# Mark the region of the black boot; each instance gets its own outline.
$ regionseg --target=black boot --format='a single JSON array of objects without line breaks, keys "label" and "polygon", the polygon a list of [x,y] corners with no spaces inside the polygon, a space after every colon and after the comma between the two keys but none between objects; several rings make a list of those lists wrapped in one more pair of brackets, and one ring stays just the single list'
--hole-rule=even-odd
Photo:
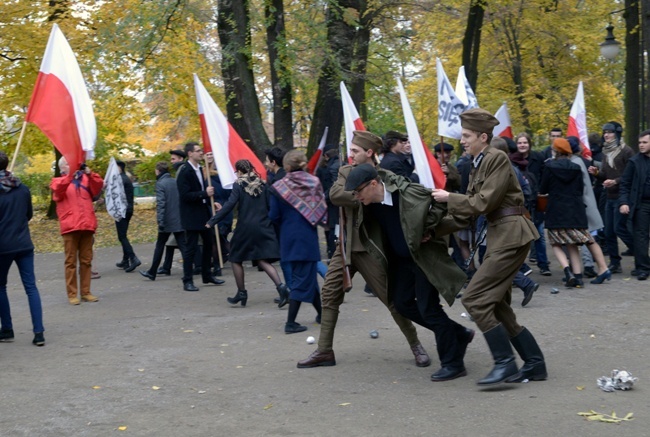
[{"label": "black boot", "polygon": [[276,288],[278,292],[280,297],[279,296],[278,308],[281,308],[285,306],[289,301],[290,290],[289,289],[285,284],[281,283],[276,287]]},{"label": "black boot", "polygon": [[575,280],[575,288],[584,288],[583,275],[582,273],[578,274],[574,274]]},{"label": "black boot", "polygon": [[230,304],[235,305],[241,302],[241,306],[244,307],[246,306],[248,296],[247,294],[247,290],[238,290],[237,294],[233,297],[232,298],[228,297],[227,300]]},{"label": "black boot", "polygon": [[518,370],[508,334],[502,323],[484,333],[484,335],[494,359],[494,366],[490,373],[485,377],[477,382],[478,385],[492,385],[502,382],[518,373]]},{"label": "black boot", "polygon": [[129,260],[129,266],[125,268],[125,272],[132,272],[137,267],[141,265],[141,261],[136,257],[138,256],[133,255]]},{"label": "black boot", "polygon": [[511,383],[519,383],[525,380],[538,381],[546,380],[548,376],[542,352],[532,334],[525,328],[517,335],[509,340],[524,362],[524,364],[517,374],[507,379],[506,382]]},{"label": "black boot", "polygon": [[570,267],[566,267],[563,269],[565,276],[565,285],[568,287],[575,287],[577,283],[576,279],[571,271]]},{"label": "black boot", "polygon": [[123,269],[127,268],[129,264],[129,260],[127,256],[124,256],[121,262],[116,263],[116,267]]}]

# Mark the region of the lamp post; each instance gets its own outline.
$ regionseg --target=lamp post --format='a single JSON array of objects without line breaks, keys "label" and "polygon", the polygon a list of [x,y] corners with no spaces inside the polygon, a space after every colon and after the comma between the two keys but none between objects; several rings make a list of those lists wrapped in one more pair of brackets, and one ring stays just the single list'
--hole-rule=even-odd
[{"label": "lamp post", "polygon": [[[648,53],[650,49],[650,2],[646,1],[642,2],[631,0],[625,0],[625,8],[611,13],[624,12],[625,26],[625,131],[626,142],[636,150],[638,146],[638,135],[640,131],[648,128],[648,116],[650,116],[650,101],[647,90],[647,74],[650,69],[648,65]],[[607,35],[604,42],[600,44],[601,55],[608,60],[614,60],[618,55],[622,44],[616,40],[613,34],[613,27],[611,23],[606,27]]]}]

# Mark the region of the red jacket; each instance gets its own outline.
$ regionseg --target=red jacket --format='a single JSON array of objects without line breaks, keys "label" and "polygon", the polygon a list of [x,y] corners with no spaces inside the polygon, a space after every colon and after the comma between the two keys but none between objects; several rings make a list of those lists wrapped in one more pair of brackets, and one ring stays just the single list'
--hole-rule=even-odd
[{"label": "red jacket", "polygon": [[93,203],[93,198],[101,192],[104,183],[102,178],[98,174],[91,172],[90,175],[84,173],[78,187],[73,184],[73,174],[55,178],[51,182],[50,187],[53,192],[53,199],[56,203],[56,209],[60,225],[60,230],[62,235],[76,231],[90,231],[95,232],[97,227],[97,221],[94,210]]}]

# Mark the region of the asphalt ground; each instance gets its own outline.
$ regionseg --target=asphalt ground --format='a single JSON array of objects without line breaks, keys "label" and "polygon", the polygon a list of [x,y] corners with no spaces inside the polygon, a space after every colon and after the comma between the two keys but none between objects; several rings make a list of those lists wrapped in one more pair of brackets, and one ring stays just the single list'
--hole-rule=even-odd
[{"label": "asphalt ground", "polygon": [[[100,302],[70,306],[66,300],[62,253],[36,255],[36,273],[43,304],[46,346],[33,347],[28,303],[14,266],[8,283],[16,341],[0,344],[2,395],[0,399],[0,436],[392,436],[409,435],[444,436],[650,436],[650,398],[647,387],[650,372],[649,347],[650,281],[642,282],[629,275],[633,258],[623,258],[624,273],[599,286],[587,283],[584,289],[564,289],[557,262],[553,260],[551,277],[541,277],[536,270],[531,277],[541,285],[528,307],[521,308],[522,291],[514,291],[514,307],[520,322],[532,331],[544,352],[549,373],[548,381],[504,385],[482,390],[474,383],[490,371],[493,362],[483,337],[478,333],[465,358],[468,376],[440,384],[429,381],[437,365],[433,333],[417,328],[423,343],[435,362],[430,368],[417,368],[404,338],[381,303],[363,292],[363,280],[357,276],[342,308],[335,338],[336,367],[297,369],[295,364],[316,349],[305,340],[320,333],[313,308],[303,305],[297,321],[310,327],[305,333],[286,335],[283,331],[287,309],[278,309],[272,299],[278,295],[268,276],[247,265],[246,274],[249,299],[246,308],[230,306],[225,299],[237,291],[228,265],[224,270],[225,286],[202,285],[199,275],[194,280],[200,292],[182,292],[180,263],[175,262],[171,277],[159,277],[155,282],[114,267],[122,253],[117,247],[96,250],[94,266],[103,275],[91,285]],[[614,369],[626,369],[639,378],[632,391],[607,393],[597,387],[596,380]],[[620,416],[633,413],[633,420],[617,424],[583,419],[578,413],[592,411]],[[465,326],[474,327],[462,314],[465,310],[458,301],[446,312]],[[135,246],[144,267],[148,267],[154,245]],[[369,337],[371,329],[380,332],[377,340]],[[560,288],[559,294],[550,294],[553,287]]]}]

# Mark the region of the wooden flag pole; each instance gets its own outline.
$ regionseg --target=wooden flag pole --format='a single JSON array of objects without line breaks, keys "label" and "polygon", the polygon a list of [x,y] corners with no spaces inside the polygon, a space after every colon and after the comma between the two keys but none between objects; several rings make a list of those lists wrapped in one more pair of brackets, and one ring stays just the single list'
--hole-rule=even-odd
[{"label": "wooden flag pole", "polygon": [[[217,249],[220,268],[223,268],[223,259],[221,251],[220,241],[219,236],[218,225],[214,227],[215,231],[215,238]],[[204,160],[204,174],[207,181],[209,187],[212,187],[210,175],[207,160]],[[210,195],[210,203],[212,214],[213,215],[216,213],[214,203],[214,197]]]},{"label": "wooden flag pole", "polygon": [[440,146],[442,162],[441,165],[445,165],[446,164],[445,159],[443,140],[443,136],[440,136]]},{"label": "wooden flag pole", "polygon": [[12,172],[16,161],[21,144],[23,139],[27,124],[27,123],[26,119],[23,124],[16,148],[12,160],[11,164],[9,168],[9,172]]}]

